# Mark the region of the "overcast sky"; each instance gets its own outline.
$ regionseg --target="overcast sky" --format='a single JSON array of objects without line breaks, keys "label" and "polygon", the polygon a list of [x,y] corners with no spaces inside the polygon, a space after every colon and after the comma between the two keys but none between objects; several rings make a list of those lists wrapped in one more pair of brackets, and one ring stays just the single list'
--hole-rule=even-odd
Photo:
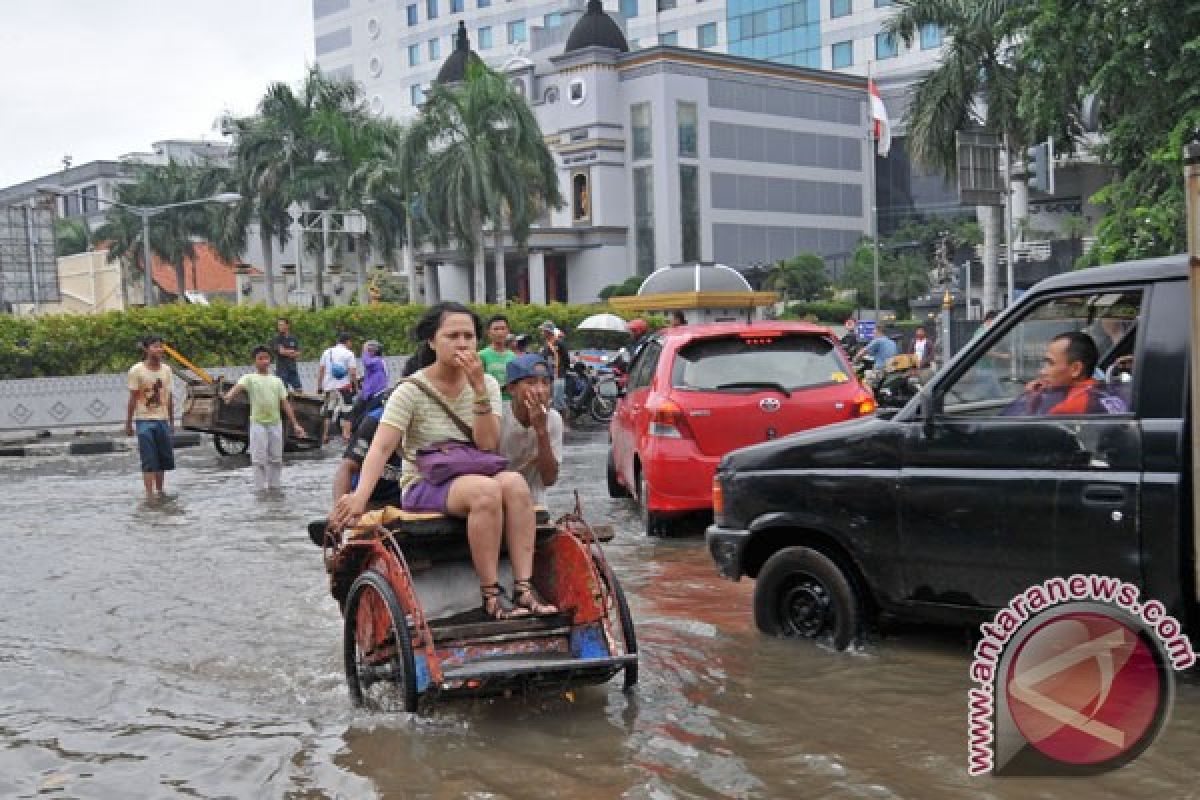
[{"label": "overcast sky", "polygon": [[69,153],[75,165],[150,149],[152,142],[167,139],[221,139],[213,123],[226,109],[241,114],[251,113],[269,81],[298,82],[313,57],[311,0],[3,0],[0,4],[0,188],[61,170],[63,156]]}]

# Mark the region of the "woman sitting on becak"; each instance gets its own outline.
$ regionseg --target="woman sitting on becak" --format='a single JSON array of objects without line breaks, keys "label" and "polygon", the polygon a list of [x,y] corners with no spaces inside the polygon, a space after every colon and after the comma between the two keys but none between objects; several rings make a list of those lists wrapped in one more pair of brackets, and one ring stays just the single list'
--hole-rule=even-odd
[{"label": "woman sitting on becak", "polygon": [[[475,446],[493,452],[500,442],[501,394],[497,381],[485,372],[477,353],[481,322],[467,306],[445,301],[430,308],[416,325],[419,363],[429,364],[393,390],[363,465],[356,490],[339,498],[332,515],[332,524],[341,527],[352,523],[362,514],[388,460],[399,447],[403,447],[404,462],[399,481],[405,510],[442,513],[466,519],[471,558],[480,582],[484,614],[496,620],[558,611],[539,596],[531,581],[536,528],[535,514],[528,485],[517,472],[503,471],[493,476],[463,475],[439,485],[423,480],[414,464],[418,449],[446,440],[467,441],[466,436],[437,402],[411,381],[418,381],[438,395],[464,422],[470,419]],[[502,535],[507,546],[514,578],[513,595],[511,602],[497,580]]]}]

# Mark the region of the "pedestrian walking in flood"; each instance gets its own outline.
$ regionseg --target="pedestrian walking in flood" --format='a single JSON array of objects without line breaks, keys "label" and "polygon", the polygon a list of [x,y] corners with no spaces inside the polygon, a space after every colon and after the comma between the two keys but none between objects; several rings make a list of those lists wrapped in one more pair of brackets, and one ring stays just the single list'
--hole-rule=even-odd
[{"label": "pedestrian walking in flood", "polygon": [[299,376],[296,359],[300,356],[300,345],[297,338],[290,333],[290,320],[281,316],[277,321],[277,335],[274,340],[273,345],[276,357],[276,374],[288,388],[298,391],[304,390]]},{"label": "pedestrian walking in flood", "polygon": [[165,472],[175,468],[173,444],[174,416],[172,371],[162,360],[164,350],[162,336],[148,335],[141,342],[143,359],[131,367],[127,374],[128,399],[125,430],[127,436],[136,435],[145,492],[148,500],[163,494]]},{"label": "pedestrian walking in flood", "polygon": [[353,337],[347,332],[338,334],[336,343],[321,354],[318,369],[318,389],[325,397],[325,414],[328,420],[323,428],[322,445],[328,440],[328,429],[331,424],[338,424],[343,440],[349,443],[352,425],[351,419],[358,376],[355,356],[350,347]]},{"label": "pedestrian walking in flood", "polygon": [[272,358],[270,349],[260,345],[253,350],[255,372],[243,375],[223,397],[225,403],[230,403],[240,393],[244,392],[248,395],[250,407],[249,449],[254,477],[255,490],[281,489],[284,438],[281,411],[287,416],[296,435],[306,439],[307,434],[296,418],[292,407],[287,398],[288,389],[278,376],[269,374]]}]

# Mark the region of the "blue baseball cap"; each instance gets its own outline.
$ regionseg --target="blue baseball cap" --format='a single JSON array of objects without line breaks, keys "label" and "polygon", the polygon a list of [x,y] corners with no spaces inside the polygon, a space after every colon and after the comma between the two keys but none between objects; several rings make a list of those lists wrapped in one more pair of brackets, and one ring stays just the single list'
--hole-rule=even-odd
[{"label": "blue baseball cap", "polygon": [[528,353],[517,356],[506,365],[506,386],[526,378],[537,377],[551,379],[553,376],[550,368],[544,357],[535,353]]}]

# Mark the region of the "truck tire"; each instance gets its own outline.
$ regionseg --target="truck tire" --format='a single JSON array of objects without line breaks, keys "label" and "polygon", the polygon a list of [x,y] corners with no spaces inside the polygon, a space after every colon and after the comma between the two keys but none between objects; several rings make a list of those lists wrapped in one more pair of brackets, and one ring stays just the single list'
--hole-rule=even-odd
[{"label": "truck tire", "polygon": [[611,447],[607,459],[606,476],[608,493],[611,498],[623,498],[629,496],[629,492],[625,487],[621,485],[618,479],[613,453]]},{"label": "truck tire", "polygon": [[862,622],[862,603],[851,580],[837,564],[819,551],[805,547],[790,547],[777,552],[766,561],[757,578],[754,595],[754,614],[756,626],[764,633],[785,638],[826,639],[835,650],[844,650],[858,639]]}]

